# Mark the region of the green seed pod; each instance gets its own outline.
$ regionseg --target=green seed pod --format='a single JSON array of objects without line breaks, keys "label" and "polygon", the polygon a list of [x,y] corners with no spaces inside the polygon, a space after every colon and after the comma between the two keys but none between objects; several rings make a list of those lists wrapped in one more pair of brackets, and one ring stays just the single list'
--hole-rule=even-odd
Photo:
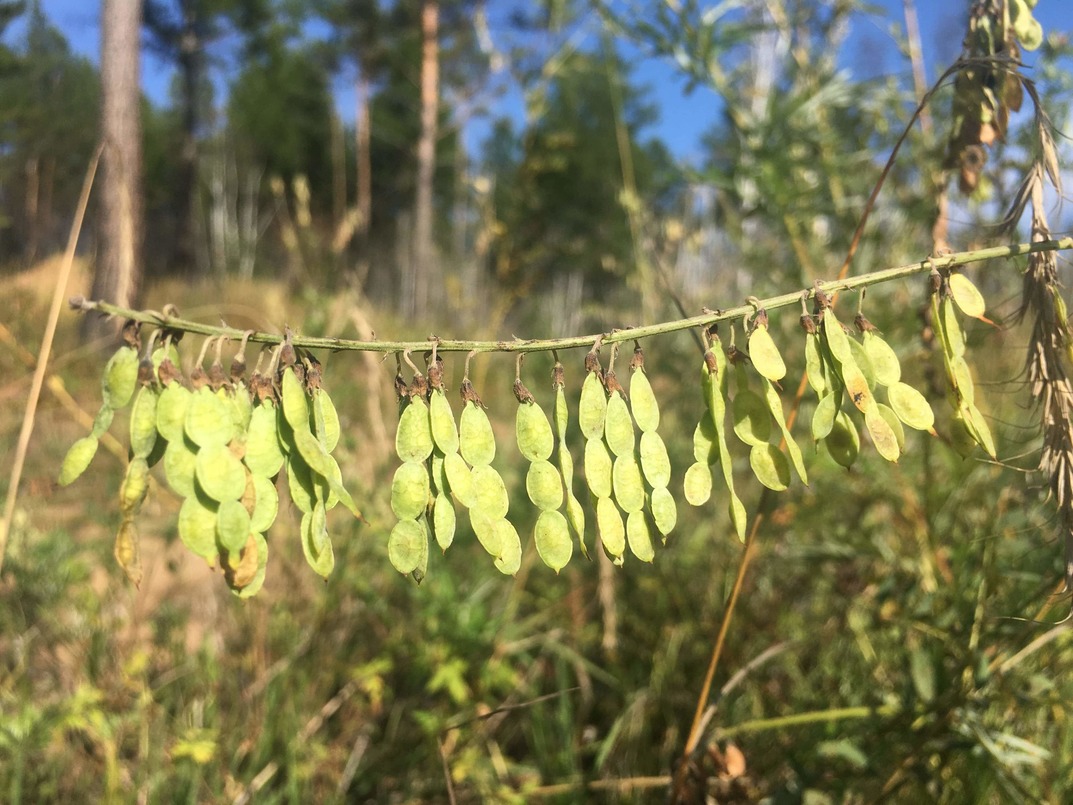
[{"label": "green seed pod", "polygon": [[[713,349],[708,352],[702,365],[702,384],[705,388],[710,414],[716,429],[716,441],[720,455],[730,457],[726,442],[725,431],[727,359],[725,354],[719,343],[719,339],[715,336]],[[730,511],[732,522],[740,540],[744,541],[747,521],[743,505],[735,492],[732,468],[732,462],[728,459],[720,463],[725,484],[730,494]],[[716,377],[710,377],[708,365],[708,354],[714,359],[717,373]]]},{"label": "green seed pod", "polygon": [[[252,533],[246,547],[243,552],[243,564],[245,564],[248,551],[254,551],[256,567],[248,581],[240,586],[236,585],[232,591],[237,597],[245,599],[253,596],[262,588],[266,572],[268,553],[267,541],[261,533]],[[235,577],[236,582],[241,580],[237,573]]]},{"label": "green seed pod", "polygon": [[600,540],[604,548],[611,557],[618,559],[622,557],[626,547],[625,540],[625,528],[620,511],[610,498],[602,498],[597,501],[596,511],[597,529]]},{"label": "green seed pod", "polygon": [[821,399],[813,414],[811,428],[813,439],[819,441],[825,438],[830,433],[840,408],[842,392],[838,391],[827,394]]},{"label": "green seed pod", "polygon": [[539,509],[543,511],[557,510],[563,503],[563,485],[559,473],[549,461],[543,460],[533,462],[530,466],[526,479],[526,487],[531,502]]},{"label": "green seed pod", "polygon": [[882,338],[872,331],[865,331],[863,335],[863,347],[871,363],[877,383],[884,386],[891,386],[900,381],[901,371],[900,362],[895,352]]},{"label": "green seed pod", "polygon": [[585,531],[586,519],[584,507],[571,491],[566,496],[565,506],[568,523],[578,539],[583,554],[587,559],[588,555],[587,547],[585,543]]},{"label": "green seed pod", "polygon": [[195,495],[185,499],[180,509],[178,517],[178,532],[183,543],[194,554],[208,560],[210,565],[214,565],[218,553],[216,538],[217,505]]},{"label": "green seed pod", "polygon": [[643,509],[645,501],[645,494],[644,481],[641,468],[635,456],[631,454],[621,456],[615,459],[613,467],[613,487],[615,500],[620,508],[627,513],[637,512]]},{"label": "green seed pod", "polygon": [[917,390],[907,384],[899,382],[890,386],[888,390],[888,399],[892,410],[904,424],[917,430],[928,431],[934,427],[934,414],[926,398]]},{"label": "green seed pod", "polygon": [[986,308],[986,304],[983,296],[973,283],[963,274],[958,273],[949,275],[949,286],[953,300],[965,315],[975,318],[983,318]]},{"label": "green seed pod", "polygon": [[561,443],[565,443],[568,426],[569,416],[569,412],[564,390],[562,385],[556,385],[555,390],[554,414],[555,430],[555,434]]},{"label": "green seed pod", "polygon": [[652,541],[652,537],[647,518],[642,510],[629,512],[626,522],[626,534],[629,547],[634,556],[643,562],[650,563],[654,560],[654,551]]},{"label": "green seed pod", "polygon": [[207,386],[203,386],[191,395],[184,422],[184,429],[187,436],[192,442],[202,448],[210,446],[225,446],[232,439],[233,427],[228,406]]},{"label": "green seed pod", "polygon": [[500,545],[500,554],[494,561],[495,568],[504,575],[514,576],[520,568],[521,560],[521,543],[519,534],[513,525],[508,521],[504,519],[496,522],[494,527],[497,534],[497,539]]},{"label": "green seed pod", "polygon": [[156,408],[156,427],[161,436],[169,442],[181,441],[185,434],[184,425],[188,408],[192,395],[190,391],[179,383],[171,383],[160,393]]},{"label": "green seed pod", "polygon": [[751,446],[766,444],[770,436],[771,428],[770,413],[764,400],[756,393],[750,390],[739,388],[732,405],[733,427],[735,433],[742,442]]},{"label": "green seed pod", "polygon": [[590,372],[586,377],[583,385],[579,405],[579,423],[583,435],[587,441],[602,438],[604,431],[604,425],[608,402],[605,390],[596,374]]},{"label": "green seed pod", "polygon": [[586,481],[593,495],[599,498],[609,498],[612,493],[612,458],[602,439],[593,439],[586,442],[584,464]]},{"label": "green seed pod", "polygon": [[157,438],[156,415],[158,396],[152,386],[143,386],[137,393],[131,413],[129,424],[130,447],[134,456],[141,458],[147,458],[152,451]]},{"label": "green seed pod", "polygon": [[850,351],[853,356],[856,365],[860,372],[864,377],[869,390],[874,391],[877,381],[876,375],[870,359],[866,351],[861,343],[855,339],[847,336],[847,341],[850,346]]},{"label": "green seed pod", "polygon": [[139,360],[136,350],[128,346],[122,346],[114,353],[105,366],[102,381],[102,391],[104,404],[115,411],[124,408],[131,400],[137,385]]},{"label": "green seed pod", "polygon": [[168,484],[176,493],[185,498],[195,496],[195,482],[197,453],[196,447],[185,437],[177,441],[169,441],[163,458],[165,474]]},{"label": "green seed pod", "polygon": [[570,452],[563,445],[559,445],[558,457],[559,467],[563,480],[563,485],[566,490],[571,490],[573,482],[574,468],[573,458]]},{"label": "green seed pod", "polygon": [[695,461],[707,465],[715,465],[719,460],[719,451],[716,441],[717,437],[714,424],[710,416],[706,415],[700,421],[695,429],[693,437],[693,453]]},{"label": "green seed pod", "polygon": [[443,553],[449,548],[453,541],[456,529],[456,515],[453,503],[448,495],[441,494],[436,496],[433,506],[433,515],[432,519],[434,536]]},{"label": "green seed pod", "polygon": [[266,533],[274,523],[278,513],[278,494],[272,481],[265,477],[253,475],[251,481],[255,491],[254,508],[250,515],[250,531],[258,533]]},{"label": "green seed pod", "polygon": [[413,399],[402,412],[396,436],[396,453],[402,461],[424,462],[431,454],[434,446],[432,434],[430,412],[428,407],[421,399]]},{"label": "green seed pod", "polygon": [[293,433],[294,443],[298,452],[315,475],[319,476],[328,486],[332,494],[356,517],[360,518],[361,514],[349,493],[342,485],[338,465],[331,456],[327,454],[318,440],[307,430],[295,429]]},{"label": "green seed pod", "polygon": [[786,366],[765,324],[758,324],[751,333],[748,339],[748,352],[753,365],[762,376],[773,381],[781,380],[786,374]]},{"label": "green seed pod", "polygon": [[630,405],[634,419],[638,428],[644,433],[655,432],[659,426],[660,418],[658,403],[644,368],[638,367],[631,376],[630,383]]},{"label": "green seed pod", "polygon": [[671,477],[671,468],[669,456],[665,445],[659,434],[654,431],[646,431],[641,434],[639,452],[640,464],[645,478],[652,488],[668,487]]},{"label": "green seed pod", "polygon": [[242,463],[228,447],[218,446],[203,447],[198,453],[196,460],[196,479],[199,486],[209,497],[218,502],[241,499],[246,486],[246,472]]},{"label": "green seed pod", "polygon": [[557,573],[568,563],[572,555],[573,547],[569,532],[567,520],[562,514],[557,511],[548,510],[541,513],[538,518],[534,530],[534,540],[537,552],[543,562]]},{"label": "green seed pod", "polygon": [[458,453],[449,453],[444,458],[444,469],[450,490],[459,503],[468,508],[472,508],[474,504],[474,492],[471,471],[462,458]]},{"label": "green seed pod", "polygon": [[554,445],[554,438],[551,427],[546,416],[538,404],[534,402],[528,403],[523,402],[519,404],[516,416],[516,435],[519,451],[530,462],[545,460],[551,456]]},{"label": "green seed pod", "polygon": [[99,439],[110,427],[114,416],[114,410],[104,403],[99,410],[94,420],[90,435]]},{"label": "green seed pod", "polygon": [[429,464],[429,472],[432,492],[437,495],[449,492],[449,487],[444,466],[444,455],[437,449],[432,455]]},{"label": "green seed pod", "polygon": [[281,393],[281,405],[284,416],[288,424],[296,430],[309,428],[310,415],[309,402],[305,389],[292,368],[288,367],[282,372]]},{"label": "green seed pod", "polygon": [[63,461],[58,481],[61,486],[67,486],[83,474],[88,467],[95,455],[98,448],[99,440],[94,436],[90,435],[77,440],[68,451]]},{"label": "green seed pod", "polygon": [[949,363],[949,371],[952,384],[961,402],[970,404],[974,403],[975,395],[974,384],[971,371],[968,363],[963,356],[954,356]]},{"label": "green seed pod", "polygon": [[963,403],[958,409],[972,438],[994,459],[998,457],[992,434],[981,411],[973,403]]},{"label": "green seed pod", "polygon": [[788,487],[790,480],[790,466],[785,456],[775,445],[769,444],[753,446],[750,452],[750,465],[753,472],[762,485],[774,491],[783,491]]},{"label": "green seed pod", "polygon": [[327,392],[322,387],[318,387],[313,390],[312,397],[310,426],[327,453],[331,453],[337,446],[341,432],[340,424],[337,411]]},{"label": "green seed pod", "polygon": [[122,521],[115,540],[113,551],[113,555],[130,582],[139,588],[142,575],[138,546],[139,538],[135,523],[131,518],[125,517]]},{"label": "green seed pod", "polygon": [[635,447],[635,434],[634,427],[627,403],[620,392],[614,392],[607,403],[605,418],[604,437],[608,447],[616,457],[633,454]]},{"label": "green seed pod", "polygon": [[888,461],[896,462],[900,455],[900,450],[896,436],[893,430],[879,411],[877,404],[864,414],[865,425],[879,454]]},{"label": "green seed pod", "polygon": [[433,439],[436,446],[444,455],[459,451],[459,436],[452,409],[446,394],[440,389],[434,389],[430,397],[430,426]]},{"label": "green seed pod", "polygon": [[894,411],[889,406],[882,404],[877,404],[877,410],[879,414],[886,422],[893,432],[898,446],[899,452],[903,452],[905,444],[905,433],[903,424]]},{"label": "green seed pod", "polygon": [[771,381],[764,381],[765,398],[769,411],[781,432],[791,460],[795,469],[804,484],[808,485],[807,473],[805,468],[802,454],[787,425],[778,393]]},{"label": "green seed pod", "polygon": [[805,340],[805,357],[807,378],[810,385],[818,396],[822,397],[828,389],[825,367],[821,351],[821,346],[819,336],[814,334],[808,334]]},{"label": "green seed pod", "polygon": [[425,510],[429,501],[430,492],[428,470],[423,463],[405,462],[395,472],[392,483],[390,503],[392,510],[400,520],[417,519]]},{"label": "green seed pod", "polygon": [[120,490],[120,503],[122,514],[128,516],[138,511],[148,491],[149,469],[147,462],[141,458],[134,458],[128,465]]},{"label": "green seed pod", "polygon": [[388,543],[388,554],[390,562],[397,571],[405,575],[410,574],[420,566],[423,554],[427,554],[428,546],[428,540],[425,527],[414,519],[403,519],[396,524],[390,533]]},{"label": "green seed pod", "polygon": [[832,458],[843,467],[850,468],[855,461],[859,451],[860,444],[858,432],[854,423],[845,412],[839,411],[832,429],[824,441]]},{"label": "green seed pod", "polygon": [[483,514],[490,519],[497,520],[504,518],[507,514],[509,506],[509,497],[502,478],[495,469],[487,465],[478,465],[472,469],[471,476],[473,484],[473,504],[471,509]]},{"label": "green seed pod", "polygon": [[494,436],[488,417],[484,410],[474,402],[468,400],[465,404],[460,420],[459,451],[464,459],[473,467],[484,465],[489,465],[494,458],[496,450]]},{"label": "green seed pod", "polygon": [[502,533],[495,528],[500,519],[490,517],[476,509],[471,509],[469,514],[472,529],[482,547],[492,556],[498,558],[502,552]]},{"label": "green seed pod", "polygon": [[245,546],[250,530],[251,518],[244,506],[238,500],[228,500],[220,504],[217,512],[216,523],[216,535],[220,546],[231,555],[237,555]]},{"label": "green seed pod", "polygon": [[833,313],[833,309],[828,308],[824,313],[823,320],[823,330],[827,345],[833,357],[841,364],[853,361],[849,337],[845,332],[842,325]]},{"label": "green seed pod", "polygon": [[[232,389],[222,387],[215,393],[224,400],[229,409],[233,428],[232,439],[240,442],[244,441],[250,424],[253,408],[251,398],[244,384],[240,383]],[[249,565],[252,566],[252,558]]]},{"label": "green seed pod", "polygon": [[335,561],[333,548],[326,527],[326,518],[323,506],[318,504],[311,513],[303,515],[302,522],[302,542],[303,552],[310,567],[319,575],[326,579],[334,568]]},{"label": "green seed pod", "polygon": [[317,497],[312,471],[299,455],[295,454],[286,461],[286,472],[289,492],[292,502],[298,510],[306,514],[311,514],[316,503]]},{"label": "green seed pod", "polygon": [[942,318],[942,324],[941,328],[944,336],[944,346],[946,354],[951,358],[963,357],[966,350],[966,344],[963,332],[958,321],[955,308],[950,299],[943,299],[940,303],[940,314]]},{"label": "green seed pod", "polygon": [[[672,532],[677,522],[677,507],[673,496],[664,486],[653,490],[651,494],[650,507],[653,519],[657,529],[664,538]],[[709,470],[709,488],[711,475]]]},{"label": "green seed pod", "polygon": [[278,410],[273,402],[266,400],[253,409],[246,438],[244,461],[252,474],[265,478],[271,478],[278,473],[283,464],[284,456],[279,440],[277,424]]},{"label": "green seed pod", "polygon": [[689,467],[684,477],[683,488],[685,499],[690,505],[700,506],[707,502],[711,495],[713,481],[711,472],[708,465],[704,463],[698,462]]}]

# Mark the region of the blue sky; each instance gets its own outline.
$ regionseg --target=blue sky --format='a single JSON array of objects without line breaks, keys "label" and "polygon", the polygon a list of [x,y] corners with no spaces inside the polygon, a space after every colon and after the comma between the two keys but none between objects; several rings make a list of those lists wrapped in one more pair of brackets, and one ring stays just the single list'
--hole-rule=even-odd
[{"label": "blue sky", "polygon": [[[716,95],[700,87],[688,96],[675,66],[668,61],[643,57],[633,52],[635,60],[634,81],[649,88],[650,96],[659,106],[660,122],[650,133],[661,138],[676,156],[687,161],[700,161],[700,137],[718,118],[720,108]],[[889,30],[891,25],[904,26],[903,0],[878,0],[874,4],[882,13],[856,18],[848,36],[845,68],[859,74],[871,76],[905,68]],[[937,65],[943,68],[958,55],[963,33],[961,25],[963,3],[959,0],[917,0],[922,45],[929,70],[929,81],[934,79]],[[94,0],[42,0],[43,11],[63,32],[76,52],[97,61],[99,1]],[[1047,31],[1073,31],[1073,3],[1069,0],[1040,0],[1034,13]],[[171,80],[171,68],[147,54],[143,61],[143,85],[148,96],[158,104],[166,101]],[[520,120],[522,113],[521,97],[517,92],[508,92],[498,103],[495,112]],[[352,101],[347,84],[341,82],[339,107],[344,119],[352,120]],[[475,148],[487,130],[487,123],[476,122],[466,134],[471,146]],[[490,3],[494,19],[496,0]],[[1031,53],[1025,58],[1031,64]]]}]

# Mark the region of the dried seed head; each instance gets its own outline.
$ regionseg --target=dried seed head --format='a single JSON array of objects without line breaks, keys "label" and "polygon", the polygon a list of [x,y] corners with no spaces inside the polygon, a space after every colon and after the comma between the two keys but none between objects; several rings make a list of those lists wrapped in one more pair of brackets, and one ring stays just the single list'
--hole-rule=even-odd
[{"label": "dried seed head", "polygon": [[858,313],[854,319],[854,323],[859,332],[863,333],[866,332],[875,332],[879,329],[873,324],[862,314]]},{"label": "dried seed head", "polygon": [[816,334],[818,332],[816,319],[811,314],[802,314],[799,319],[800,325],[805,332],[810,335]]},{"label": "dried seed head", "polygon": [[603,381],[608,394],[610,395],[617,391],[625,398],[626,394],[625,390],[617,379],[616,373],[612,370],[608,370],[604,376]]},{"label": "dried seed head", "polygon": [[714,377],[718,377],[718,363],[715,355],[711,348],[704,353],[704,360],[710,374]]},{"label": "dried seed head", "polygon": [[817,314],[831,307],[832,303],[831,297],[817,285],[814,290],[814,299],[815,305],[814,310]]},{"label": "dried seed head", "polygon": [[635,347],[633,356],[630,365],[631,372],[643,367],[645,359],[643,349],[638,345]]},{"label": "dried seed head", "polygon": [[522,380],[519,378],[514,381],[513,388],[513,392],[518,402],[531,404],[535,402],[535,398],[534,397],[524,384]]},{"label": "dried seed head", "polygon": [[305,378],[306,389],[311,393],[315,389],[322,387],[323,370],[320,362],[311,353],[304,353],[302,362],[306,369]]},{"label": "dried seed head", "polygon": [[427,396],[429,389],[428,381],[424,375],[420,373],[416,373],[413,378],[409,388],[409,396],[414,397],[422,398]]},{"label": "dried seed head", "polygon": [[169,357],[165,357],[159,366],[157,371],[158,379],[163,386],[167,386],[174,381],[181,381],[181,373]]},{"label": "dried seed head", "polygon": [[129,346],[139,351],[141,347],[141,340],[140,335],[141,323],[130,318],[124,324],[121,333],[122,340]]},{"label": "dried seed head", "polygon": [[553,368],[552,376],[553,378],[553,388],[565,387],[565,374],[563,365],[557,361]]},{"label": "dried seed head", "polygon": [[436,356],[429,366],[427,372],[427,380],[430,388],[436,390],[443,390],[443,379],[444,365],[442,359]]},{"label": "dried seed head", "polygon": [[146,386],[153,383],[155,374],[152,360],[148,356],[142,358],[139,362],[137,378],[139,385]]},{"label": "dried seed head", "polygon": [[736,365],[748,362],[749,358],[747,354],[742,350],[738,349],[735,345],[731,344],[726,350],[727,358],[731,365]]},{"label": "dried seed head", "polygon": [[766,309],[760,308],[756,313],[753,319],[753,324],[754,328],[758,327],[762,327],[766,329],[769,325],[769,319]]},{"label": "dried seed head", "polygon": [[468,378],[464,378],[460,386],[460,395],[464,403],[468,402],[472,402],[481,408],[485,407],[479,396],[476,392],[472,384]]},{"label": "dried seed head", "polygon": [[199,365],[191,373],[190,379],[192,387],[195,391],[208,384],[208,377],[203,367]]},{"label": "dried seed head", "polygon": [[585,357],[585,363],[584,363],[586,372],[593,373],[602,378],[602,369],[599,358],[599,352],[595,349],[589,351]]}]

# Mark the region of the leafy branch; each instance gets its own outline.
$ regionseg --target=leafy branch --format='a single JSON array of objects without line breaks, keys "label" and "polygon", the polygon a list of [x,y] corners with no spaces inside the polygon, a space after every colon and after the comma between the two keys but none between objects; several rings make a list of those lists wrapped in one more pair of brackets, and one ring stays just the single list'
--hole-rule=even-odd
[{"label": "leafy branch", "polygon": [[[387,353],[424,350],[434,341],[439,352],[512,353],[535,353],[592,346],[597,340],[606,345],[713,325],[742,318],[760,309],[771,310],[786,307],[815,296],[817,291],[829,294],[863,288],[939,269],[950,269],[985,260],[1016,257],[1041,253],[1073,250],[1073,236],[1060,239],[998,246],[928,258],[918,262],[884,269],[849,278],[818,283],[813,287],[695,316],[647,325],[617,329],[604,333],[544,339],[486,340],[443,339],[433,335],[425,341],[356,340],[294,335],[291,342],[295,347],[336,351],[357,351]],[[78,296],[70,299],[70,307],[75,310],[118,317],[171,330],[208,336],[268,344],[282,344],[284,336],[277,333],[250,332],[227,326],[213,326],[155,310],[133,310],[102,301],[91,301]]]}]

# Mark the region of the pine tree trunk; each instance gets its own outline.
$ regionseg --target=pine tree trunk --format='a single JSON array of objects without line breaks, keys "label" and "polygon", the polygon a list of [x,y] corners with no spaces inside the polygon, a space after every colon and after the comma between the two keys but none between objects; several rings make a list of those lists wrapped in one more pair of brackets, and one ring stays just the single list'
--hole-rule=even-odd
[{"label": "pine tree trunk", "polygon": [[[140,29],[143,4],[126,0],[103,0],[101,11],[101,67],[102,103],[101,114],[102,138],[105,145],[101,166],[99,246],[92,296],[124,306],[135,307],[140,284],[143,225],[142,165],[139,70]],[[89,316],[85,320],[85,335],[90,336],[116,335],[120,323]]]},{"label": "pine tree trunk", "polygon": [[202,25],[198,15],[198,3],[187,0],[183,0],[181,7],[183,17],[178,60],[182,86],[182,142],[176,192],[181,204],[176,246],[176,260],[179,273],[190,276],[203,273],[197,261],[196,240],[196,223],[198,212],[198,173],[199,159],[197,135],[199,124],[198,92],[201,81],[202,53],[203,45],[201,33]]},{"label": "pine tree trunk", "polygon": [[430,288],[434,276],[433,215],[433,187],[436,150],[439,83],[438,47],[438,16],[439,6],[437,0],[425,0],[422,7],[421,128],[417,151],[418,168],[414,223],[414,241],[411,270],[413,294],[412,299],[403,301],[409,315],[422,316],[427,312]]},{"label": "pine tree trunk", "polygon": [[363,68],[356,84],[356,171],[357,203],[359,218],[356,234],[358,251],[357,276],[359,286],[364,286],[368,276],[370,267],[369,244],[369,235],[371,223],[372,197],[371,174],[371,121],[369,105],[369,82],[366,72]]}]

